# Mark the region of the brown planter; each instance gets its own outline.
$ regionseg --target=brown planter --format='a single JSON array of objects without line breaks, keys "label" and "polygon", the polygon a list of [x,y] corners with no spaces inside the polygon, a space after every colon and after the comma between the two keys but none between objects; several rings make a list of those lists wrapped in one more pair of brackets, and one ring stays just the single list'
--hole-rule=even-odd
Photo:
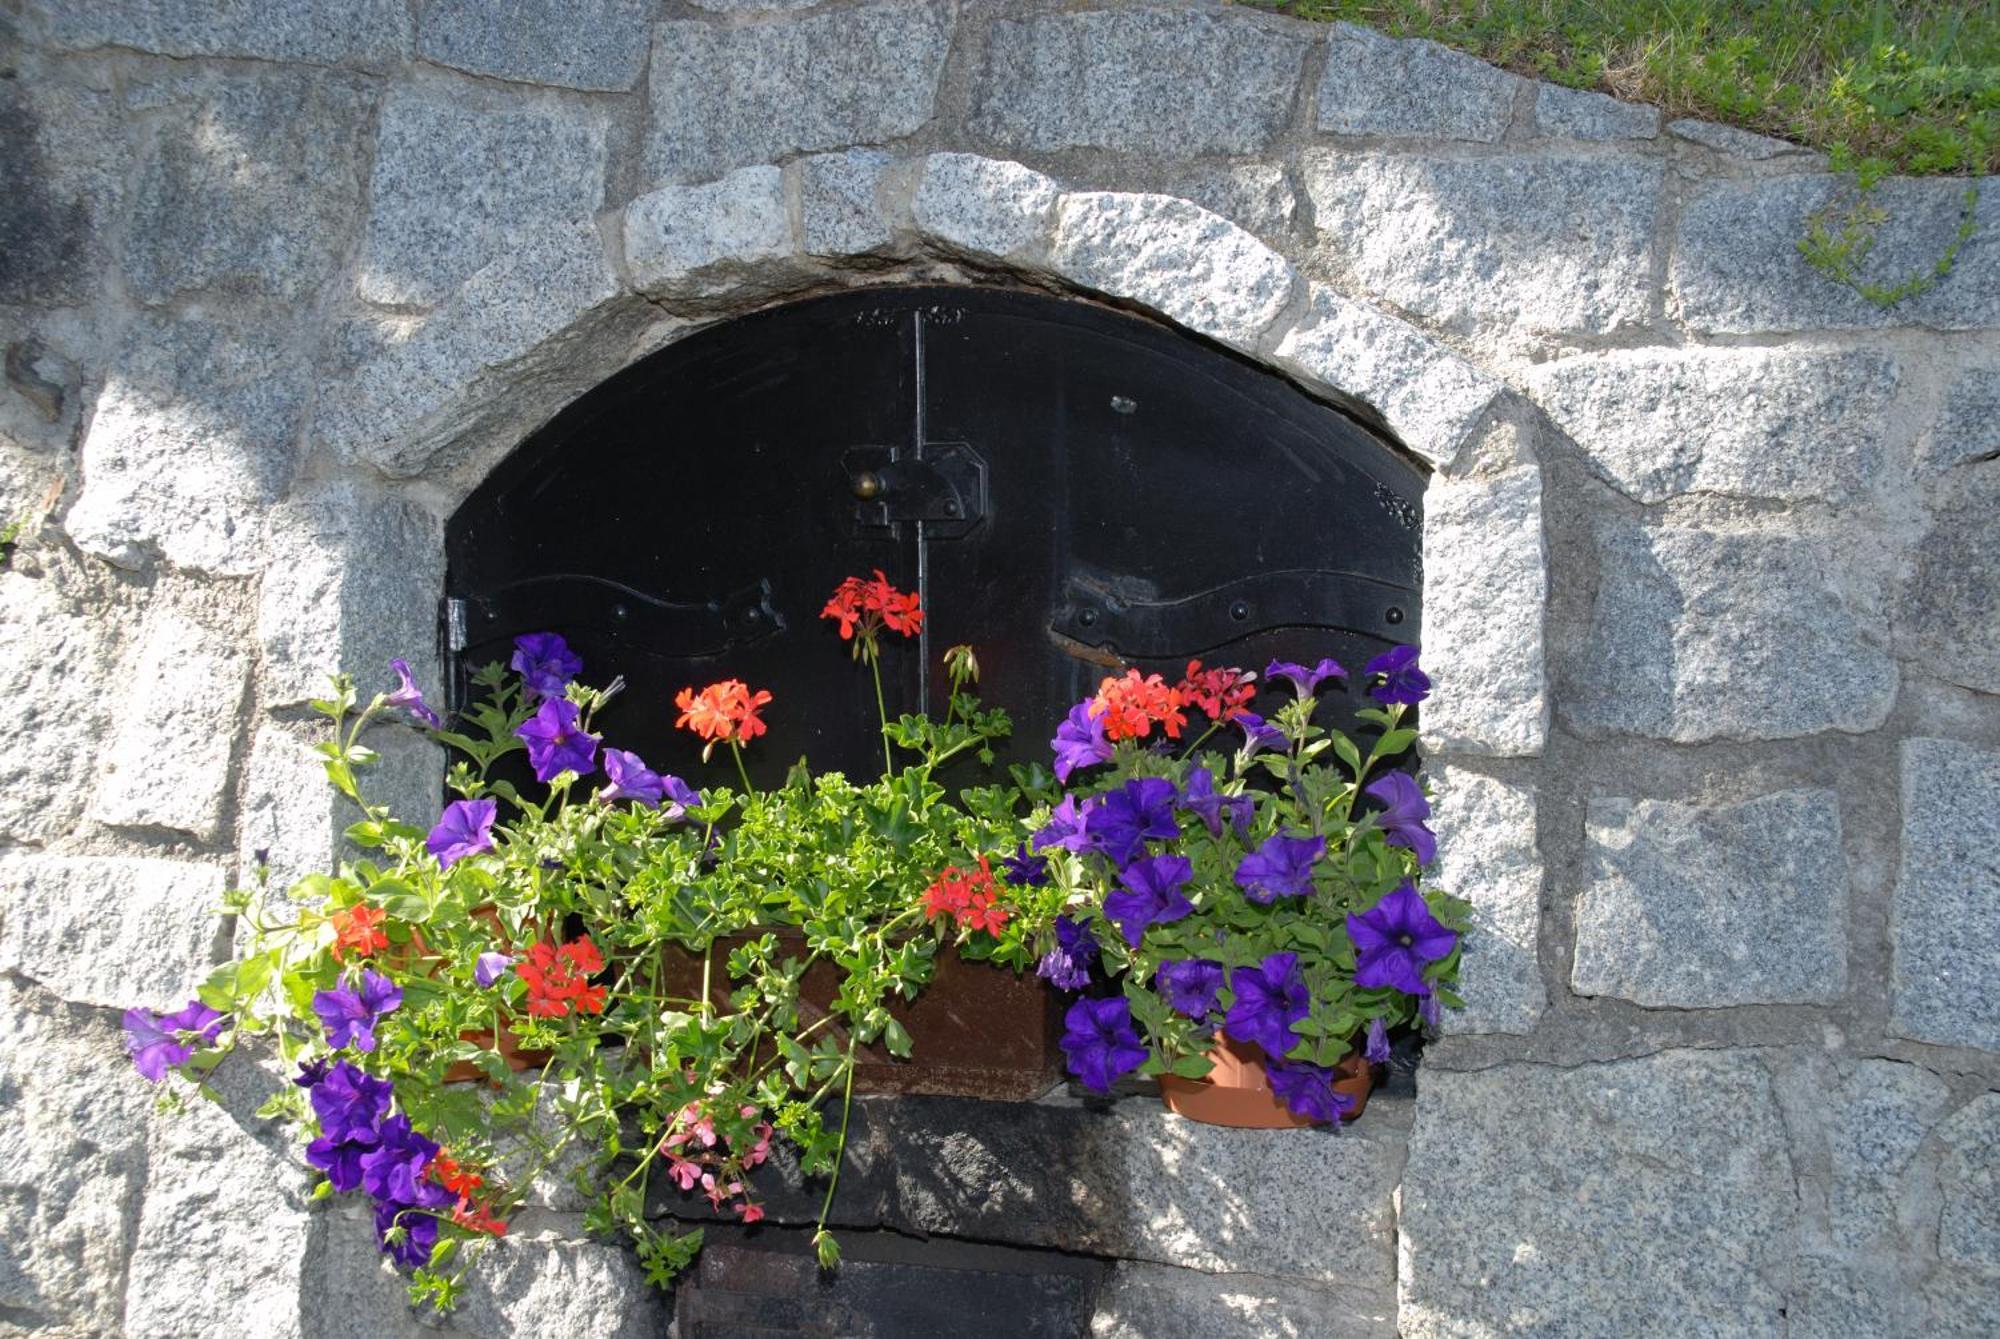
[{"label": "brown planter", "polygon": [[[1007,1101],[1025,1101],[1043,1094],[1062,1077],[1060,1000],[1038,975],[961,957],[954,947],[940,950],[933,979],[914,1002],[901,1001],[889,1007],[911,1036],[912,1056],[898,1061],[878,1044],[858,1049],[855,1079],[857,1093],[964,1096]],[[721,936],[711,948],[710,999],[724,1004],[732,988],[725,964],[731,950],[768,932],[781,941],[780,956],[805,957],[803,937],[798,931],[778,928]],[[800,1018],[803,1026],[825,1015],[844,977],[837,965],[822,959],[811,964],[800,984]],[[700,992],[701,962],[694,954],[669,949],[664,978],[669,993],[691,998]],[[831,1024],[821,1032],[845,1045],[845,1030]]]},{"label": "brown planter", "polygon": [[[1164,1104],[1173,1112],[1202,1123],[1239,1128],[1303,1128],[1319,1123],[1293,1114],[1270,1090],[1263,1051],[1254,1044],[1238,1042],[1219,1035],[1207,1055],[1215,1065],[1207,1079],[1194,1080],[1163,1074],[1157,1080]],[[1335,1091],[1353,1098],[1355,1105],[1345,1116],[1346,1123],[1360,1118],[1372,1089],[1372,1069],[1361,1055],[1350,1053],[1336,1068]]]},{"label": "brown planter", "polygon": [[[503,1027],[498,1036],[498,1050],[511,1069],[517,1073],[539,1068],[548,1062],[551,1052],[521,1049],[510,1027]],[[447,1068],[443,1081],[449,1084],[492,1082],[486,1070],[473,1061],[457,1061]],[[490,1030],[461,1031],[460,1040],[489,1048],[494,1045],[494,1033]]]}]

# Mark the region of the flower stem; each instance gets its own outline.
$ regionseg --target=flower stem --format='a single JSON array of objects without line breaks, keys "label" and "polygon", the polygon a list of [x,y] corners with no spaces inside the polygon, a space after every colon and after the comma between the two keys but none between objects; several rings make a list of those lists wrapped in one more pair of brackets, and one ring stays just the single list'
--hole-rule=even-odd
[{"label": "flower stem", "polygon": [[728,741],[746,796],[753,795],[757,792],[748,777],[740,746],[736,740],[732,739]]},{"label": "flower stem", "polygon": [[885,763],[885,778],[894,776],[894,767],[889,738],[885,701],[879,667],[879,656],[873,653],[871,643],[871,652],[868,657],[878,708],[878,719],[880,723]]},{"label": "flower stem", "polygon": [[824,1233],[840,1177],[848,1135],[853,1093],[855,1030],[850,1028],[846,1053],[846,1072],[838,1149],[817,1224],[818,1233]]}]

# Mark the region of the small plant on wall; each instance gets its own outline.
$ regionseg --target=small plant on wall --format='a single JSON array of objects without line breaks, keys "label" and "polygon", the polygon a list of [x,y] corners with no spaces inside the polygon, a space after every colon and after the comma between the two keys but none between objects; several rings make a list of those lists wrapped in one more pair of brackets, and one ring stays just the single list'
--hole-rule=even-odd
[{"label": "small plant on wall", "polygon": [[[1011,722],[972,696],[979,669],[968,647],[945,653],[951,689],[943,719],[882,714],[885,771],[866,783],[796,767],[781,787],[757,791],[741,763],[784,710],[771,694],[731,678],[678,694],[679,726],[700,736],[723,784],[659,774],[599,729],[624,686],[590,687],[561,636],[521,636],[511,661],[473,676],[480,699],[457,720],[441,720],[398,661],[396,687],[361,704],[347,679],[317,708],[333,726],[321,750],[330,782],[363,810],[347,837],[363,854],[281,890],[260,884],[229,897],[245,946],[178,1012],[127,1014],[128,1049],[147,1080],[176,1075],[207,1093],[218,1065],[276,1059],[286,1080],[261,1113],[296,1123],[321,1196],[365,1196],[381,1250],[409,1273],[412,1298],[448,1310],[474,1264],[550,1176],[566,1175],[591,1196],[590,1229],[630,1236],[651,1280],[667,1285],[701,1247],[702,1231],[647,1215],[663,1198],[748,1225],[765,1217],[757,1179],[781,1142],[826,1188],[814,1245],[827,1268],[840,1257],[827,1228],[861,1059],[911,1056],[913,1010],[940,972],[973,970],[1007,982],[1032,966],[1061,989],[1081,989],[1061,1043],[1073,1073],[1096,1088],[1131,1070],[1216,1089],[1203,1055],[1262,1045],[1283,1112],[1302,1121],[1352,1114],[1335,1072],[1366,1071],[1388,1028],[1430,1013],[1455,969],[1459,903],[1415,891],[1415,872],[1428,853],[1421,792],[1401,772],[1366,787],[1387,809],[1360,817],[1362,781],[1411,741],[1400,716],[1421,678],[1410,655],[1377,674],[1388,704],[1369,752],[1313,724],[1312,670],[1270,725],[1248,712],[1253,676],[1195,666],[1177,686],[1136,674],[1110,681],[1058,731],[1056,771],[1074,790],[1040,767],[1013,769],[1011,782],[948,789],[939,774],[956,760],[990,763]],[[400,714],[452,749],[451,800],[430,829],[410,826],[365,798],[369,727]],[[888,642],[921,628],[921,603],[877,574],[842,582],[823,611],[874,674]],[[1179,748],[1187,711],[1206,716],[1207,730]],[[1242,729],[1246,743],[1228,755],[1201,746]],[[1345,764],[1338,775],[1316,760],[1328,749]],[[506,779],[524,759],[534,785]]]}]

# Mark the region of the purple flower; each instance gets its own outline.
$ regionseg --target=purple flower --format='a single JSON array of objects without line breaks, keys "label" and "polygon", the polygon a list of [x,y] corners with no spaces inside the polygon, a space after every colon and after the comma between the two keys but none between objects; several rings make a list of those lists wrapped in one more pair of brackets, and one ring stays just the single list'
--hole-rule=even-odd
[{"label": "purple flower", "polygon": [[1163,962],[1156,971],[1155,983],[1169,1006],[1186,1017],[1197,1020],[1207,1018],[1214,1009],[1224,981],[1224,971],[1221,964],[1210,959],[1196,959]]},{"label": "purple flower", "polygon": [[1046,885],[1049,879],[1048,860],[1044,857],[1030,852],[1024,844],[1017,844],[1016,852],[1003,858],[1003,876],[1008,884],[1018,887],[1037,887]]},{"label": "purple flower", "polygon": [[1065,1033],[1060,1042],[1071,1073],[1092,1091],[1107,1092],[1116,1079],[1145,1063],[1148,1053],[1132,1025],[1129,1003],[1122,996],[1098,1000],[1081,998],[1071,1005],[1065,1017]]},{"label": "purple flower", "polygon": [[474,974],[477,984],[482,988],[490,988],[507,973],[515,960],[510,956],[496,951],[491,951],[479,955],[476,961]]},{"label": "purple flower", "polygon": [[377,1128],[388,1112],[393,1089],[390,1081],[370,1076],[343,1058],[338,1061],[310,1091],[310,1101],[323,1133],[329,1140],[373,1145],[377,1139]]},{"label": "purple flower", "polygon": [[1447,957],[1457,943],[1457,935],[1438,922],[1414,887],[1406,881],[1390,892],[1371,911],[1347,915],[1347,930],[1358,956],[1354,981],[1361,988],[1392,987],[1409,995],[1426,996],[1431,988],[1420,979],[1425,964]]},{"label": "purple flower", "polygon": [[1291,681],[1300,699],[1313,696],[1319,683],[1328,678],[1346,678],[1346,671],[1332,658],[1322,658],[1315,667],[1309,669],[1297,663],[1272,661],[1267,667],[1265,673],[1267,679],[1283,677]]},{"label": "purple flower", "polygon": [[544,701],[535,714],[516,729],[515,733],[526,743],[529,758],[537,780],[546,783],[565,770],[585,776],[594,770],[599,736],[588,734],[581,729],[579,707],[565,699],[552,697]]},{"label": "purple flower", "polygon": [[336,1191],[349,1192],[359,1188],[362,1180],[361,1160],[373,1145],[357,1141],[337,1139],[323,1135],[308,1142],[305,1155],[307,1162],[324,1173]]},{"label": "purple flower", "polygon": [[1198,765],[1191,772],[1183,795],[1177,803],[1178,808],[1193,813],[1200,818],[1213,836],[1220,838],[1225,815],[1240,834],[1249,821],[1254,809],[1254,803],[1248,795],[1225,795],[1216,791],[1212,774],[1208,768]]},{"label": "purple flower", "polygon": [[1098,957],[1099,947],[1086,924],[1059,914],[1054,923],[1056,945],[1039,961],[1037,973],[1059,989],[1072,991],[1081,989],[1089,983],[1091,965]]},{"label": "purple flower", "polygon": [[1418,998],[1418,1014],[1426,1028],[1435,1030],[1441,1025],[1441,1010],[1440,1001],[1433,991]]},{"label": "purple flower", "polygon": [[510,666],[523,676],[525,690],[530,694],[548,698],[561,697],[568,683],[583,669],[583,661],[574,654],[561,636],[551,632],[524,634],[515,639],[516,650]]},{"label": "purple flower", "polygon": [[1370,660],[1364,670],[1368,676],[1382,676],[1382,681],[1371,686],[1369,692],[1377,700],[1386,704],[1415,705],[1428,696],[1432,682],[1417,666],[1419,650],[1413,645],[1397,646]]},{"label": "purple flower", "polygon": [[407,1116],[395,1115],[380,1123],[376,1146],[361,1159],[363,1187],[378,1199],[414,1203],[418,1197],[417,1188],[430,1161],[439,1151],[440,1145],[415,1132]]},{"label": "purple flower", "polygon": [[490,798],[456,801],[446,807],[436,825],[426,837],[426,850],[438,859],[442,867],[447,868],[460,859],[492,849],[491,832],[497,816],[497,801]]},{"label": "purple flower", "polygon": [[1321,837],[1294,837],[1280,833],[1266,839],[1257,850],[1244,858],[1237,867],[1234,878],[1250,901],[1268,905],[1280,896],[1305,896],[1312,892],[1312,865],[1324,854],[1326,843]]},{"label": "purple flower", "polygon": [[291,1081],[294,1085],[309,1090],[313,1089],[327,1077],[331,1062],[329,1057],[322,1057],[311,1061],[301,1062],[298,1075]]},{"label": "purple flower", "polygon": [[126,1047],[138,1072],[150,1082],[161,1083],[168,1068],[182,1064],[190,1059],[198,1046],[211,1044],[222,1029],[222,1015],[196,999],[179,1011],[156,1016],[144,1009],[134,1008],[122,1015]]},{"label": "purple flower", "polygon": [[1385,831],[1388,845],[1407,848],[1415,854],[1419,865],[1427,865],[1434,859],[1436,851],[1435,835],[1423,823],[1431,815],[1431,808],[1417,783],[1406,773],[1396,771],[1387,773],[1366,788],[1365,793],[1383,803],[1384,809],[1377,817],[1378,824]]},{"label": "purple flower", "polygon": [[630,751],[606,748],[603,755],[603,766],[610,784],[600,788],[597,798],[608,803],[629,798],[646,808],[657,808],[665,792],[664,780],[660,775],[648,769],[637,754]]},{"label": "purple flower", "polygon": [[1084,831],[1085,820],[1096,805],[1095,801],[1080,802],[1075,795],[1067,795],[1052,809],[1048,823],[1033,835],[1031,842],[1032,849],[1038,852],[1054,847],[1079,852],[1088,847],[1089,841]]},{"label": "purple flower", "polygon": [[1364,1056],[1369,1064],[1383,1064],[1388,1062],[1391,1056],[1391,1052],[1384,1020],[1379,1017],[1371,1020],[1367,1032]]},{"label": "purple flower", "polygon": [[1267,723],[1264,718],[1252,712],[1245,711],[1238,714],[1233,721],[1244,730],[1245,742],[1241,754],[1246,759],[1264,748],[1287,750],[1291,743],[1280,729]]},{"label": "purple flower", "polygon": [[1294,1115],[1318,1122],[1334,1122],[1344,1117],[1355,1104],[1353,1098],[1333,1089],[1334,1069],[1306,1062],[1270,1060],[1266,1067],[1272,1091]]},{"label": "purple flower", "polygon": [[[411,1270],[429,1265],[439,1234],[439,1218],[436,1211],[449,1208],[455,1201],[449,1192],[432,1182],[418,1182],[413,1202],[381,1201],[375,1205],[374,1222],[381,1250],[398,1265]],[[397,1231],[397,1240],[391,1240],[391,1230]]]},{"label": "purple flower", "polygon": [[437,713],[426,704],[420,691],[415,683],[407,661],[401,658],[391,659],[390,665],[398,680],[398,687],[385,697],[386,705],[407,710],[413,717],[433,730],[441,729],[442,723]]},{"label": "purple flower", "polygon": [[679,821],[685,818],[688,809],[701,807],[704,802],[703,796],[682,779],[671,774],[661,774],[663,797],[666,803],[662,814],[670,821]]},{"label": "purple flower", "polygon": [[1259,1045],[1270,1059],[1281,1059],[1295,1042],[1292,1026],[1307,1016],[1311,1000],[1293,951],[1269,954],[1259,965],[1236,968],[1228,974],[1234,999],[1225,1016],[1225,1030],[1232,1039]]},{"label": "purple flower", "polygon": [[1100,796],[1098,804],[1086,815],[1084,829],[1090,845],[1121,867],[1140,854],[1147,839],[1175,839],[1181,832],[1172,812],[1177,791],[1172,782],[1161,778],[1140,778],[1127,781],[1123,787]]},{"label": "purple flower", "polygon": [[1181,890],[1192,876],[1191,861],[1181,856],[1155,856],[1133,860],[1118,872],[1124,888],[1107,895],[1103,905],[1105,916],[1118,924],[1128,944],[1136,949],[1149,926],[1178,920],[1193,913],[1194,909]]},{"label": "purple flower", "polygon": [[328,1044],[338,1050],[352,1044],[356,1050],[366,1053],[375,1050],[374,1027],[381,1017],[397,1009],[402,1001],[402,992],[391,979],[370,969],[365,969],[358,989],[342,985],[330,990],[315,992],[311,1006],[327,1030]]},{"label": "purple flower", "polygon": [[1113,747],[1106,737],[1102,718],[1091,716],[1092,699],[1086,699],[1073,707],[1051,741],[1055,757],[1055,774],[1060,781],[1067,782],[1074,771],[1109,761],[1113,755]]}]

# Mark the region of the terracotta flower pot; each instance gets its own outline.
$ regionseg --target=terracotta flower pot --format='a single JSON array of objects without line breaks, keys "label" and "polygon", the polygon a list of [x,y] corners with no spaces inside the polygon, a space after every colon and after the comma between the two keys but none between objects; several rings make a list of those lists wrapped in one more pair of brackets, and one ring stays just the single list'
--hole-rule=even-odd
[{"label": "terracotta flower pot", "polygon": [[[518,1072],[541,1067],[550,1059],[550,1052],[522,1049],[504,1018],[497,1039],[492,1029],[476,1029],[461,1031],[460,1040],[485,1048],[497,1049],[512,1070]],[[443,1081],[449,1084],[491,1082],[486,1070],[474,1061],[457,1061],[448,1066]],[[488,925],[507,950],[511,951],[513,946],[504,933],[497,908],[489,904],[473,908],[470,914]],[[429,956],[430,950],[417,927],[412,926],[409,948],[398,956],[406,966],[409,958]]]},{"label": "terracotta flower pot", "polygon": [[[1173,1112],[1202,1123],[1239,1128],[1304,1128],[1319,1123],[1292,1113],[1270,1088],[1264,1053],[1254,1044],[1238,1042],[1218,1035],[1215,1045],[1206,1053],[1215,1066],[1206,1079],[1194,1080],[1163,1074],[1157,1080],[1164,1104]],[[1355,1105],[1344,1117],[1350,1123],[1362,1114],[1373,1086],[1372,1069],[1361,1055],[1352,1053],[1336,1066],[1335,1091],[1353,1099]]]}]

